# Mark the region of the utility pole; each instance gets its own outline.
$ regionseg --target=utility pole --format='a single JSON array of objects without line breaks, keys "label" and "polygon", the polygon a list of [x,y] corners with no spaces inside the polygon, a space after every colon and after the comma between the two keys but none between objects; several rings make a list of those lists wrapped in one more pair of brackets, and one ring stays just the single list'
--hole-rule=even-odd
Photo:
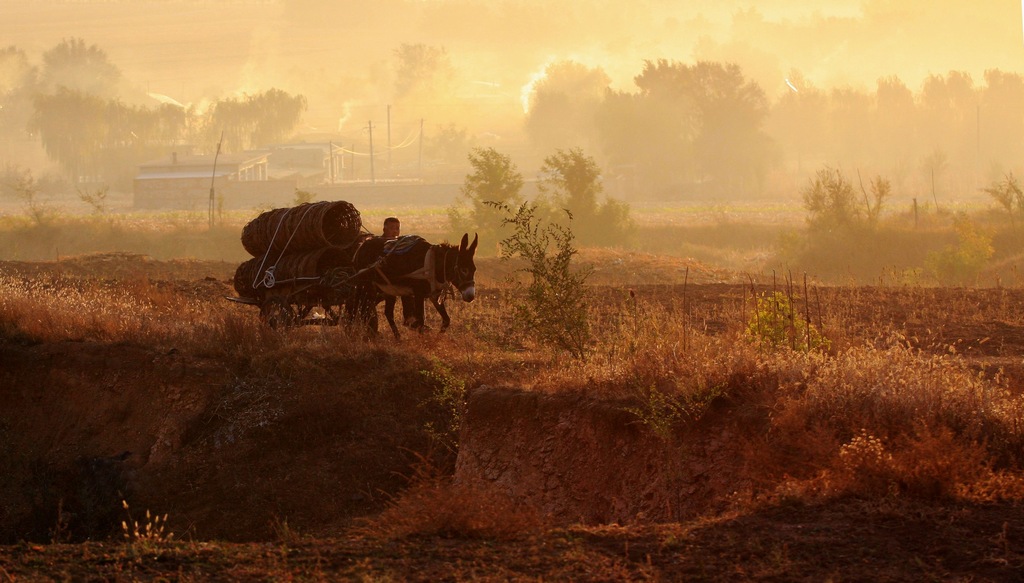
[{"label": "utility pole", "polygon": [[391,139],[391,107],[390,103],[387,107],[387,171],[389,178],[391,175],[391,161],[391,148],[392,144]]},{"label": "utility pole", "polygon": [[421,117],[420,124],[420,128],[418,150],[418,176],[422,181],[422,164],[423,142],[423,136],[424,138],[423,129],[424,121]]},{"label": "utility pole", "polygon": [[208,225],[211,230],[214,225],[215,193],[214,183],[215,184],[217,162],[220,153],[223,140],[223,130],[218,142],[213,164],[213,168],[212,172],[208,206]]},{"label": "utility pole", "polygon": [[333,141],[329,142],[329,152],[330,174],[330,181],[332,185],[335,183],[335,151]]},{"label": "utility pole", "polygon": [[975,186],[980,187],[980,146],[981,142],[980,121],[980,103],[976,107],[976,142],[975,175]]},{"label": "utility pole", "polygon": [[368,122],[369,138],[369,145],[371,183],[375,185],[375,167],[373,141],[373,128],[372,121]]}]

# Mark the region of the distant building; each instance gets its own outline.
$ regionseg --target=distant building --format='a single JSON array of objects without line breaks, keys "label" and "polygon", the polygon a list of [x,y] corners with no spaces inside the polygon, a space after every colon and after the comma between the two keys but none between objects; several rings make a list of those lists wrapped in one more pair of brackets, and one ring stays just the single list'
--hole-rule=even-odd
[{"label": "distant building", "polygon": [[269,158],[268,173],[271,179],[291,179],[296,181],[298,188],[308,188],[326,184],[333,184],[341,180],[344,168],[344,157],[341,152],[341,148],[330,143],[296,143],[267,146]]},{"label": "distant building", "polygon": [[223,208],[249,208],[265,204],[275,204],[293,197],[298,181],[293,178],[270,180],[268,151],[212,155],[180,155],[176,153],[140,165],[138,173],[134,180],[134,207],[138,209],[169,209],[202,210],[208,208],[212,186],[216,206]]}]

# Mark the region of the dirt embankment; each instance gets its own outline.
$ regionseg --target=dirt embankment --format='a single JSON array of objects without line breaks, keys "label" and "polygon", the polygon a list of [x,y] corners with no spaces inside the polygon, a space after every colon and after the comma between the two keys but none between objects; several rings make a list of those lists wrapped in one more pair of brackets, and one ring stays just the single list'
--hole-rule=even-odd
[{"label": "dirt embankment", "polygon": [[220,361],[156,352],[143,347],[82,342],[27,345],[0,341],[0,467],[0,542],[101,539],[120,534],[126,499],[137,519],[147,510],[170,514],[170,528],[180,536],[242,540],[266,539],[283,527],[310,534],[335,532],[356,517],[380,510],[388,495],[402,489],[419,452],[429,449],[423,425],[434,413],[423,405],[431,391],[420,373],[429,363],[377,350],[354,357],[325,355],[324,367],[296,377],[257,374]]},{"label": "dirt embankment", "polygon": [[562,524],[630,524],[681,520],[709,510],[737,487],[738,454],[735,430],[721,423],[704,423],[679,437],[660,437],[629,411],[638,403],[621,400],[598,399],[576,394],[546,394],[510,388],[481,387],[470,394],[455,475],[456,480],[482,480],[495,485],[514,499],[540,510],[551,521]]},{"label": "dirt embankment", "polygon": [[[423,427],[432,414],[425,406],[430,389],[419,372],[430,365],[381,351],[360,362],[333,359],[336,366],[300,379],[250,377],[224,363],[123,345],[69,342],[60,344],[0,345],[0,378],[5,406],[0,414],[0,461],[9,469],[0,485],[2,542],[99,539],[120,534],[120,523],[127,515],[120,502],[127,499],[136,518],[146,509],[169,514],[173,531],[197,538],[265,539],[284,527],[307,533],[338,533],[356,517],[372,514],[405,485],[417,455],[430,448]],[[634,404],[569,394],[544,394],[512,388],[480,387],[471,391],[456,468],[456,480],[485,480],[559,524],[624,524],[674,520],[704,512],[735,485],[735,443],[727,427],[696,427],[681,443],[660,438],[626,410]]]}]

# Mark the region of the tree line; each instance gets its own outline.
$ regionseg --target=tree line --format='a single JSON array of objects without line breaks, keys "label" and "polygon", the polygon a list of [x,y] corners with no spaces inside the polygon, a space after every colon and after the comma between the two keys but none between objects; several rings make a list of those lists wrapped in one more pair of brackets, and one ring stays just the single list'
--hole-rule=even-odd
[{"label": "tree line", "polygon": [[802,177],[826,164],[861,168],[891,176],[896,188],[944,180],[966,189],[1001,177],[1024,157],[1024,76],[995,69],[986,71],[980,84],[967,73],[956,71],[928,77],[916,93],[896,76],[881,77],[873,90],[848,87],[819,88],[795,70],[785,80],[789,90],[773,102],[758,84],[746,77],[737,65],[710,62],[687,63],[652,59],[634,79],[635,90],[613,91],[609,76],[599,67],[591,68],[570,60],[549,65],[545,76],[534,88],[525,126],[533,142],[554,149],[579,144],[601,154],[611,172],[630,178],[638,190],[656,194],[660,191],[740,194],[762,190],[770,172],[777,168]]},{"label": "tree line", "polygon": [[165,154],[168,148],[183,144],[193,146],[198,153],[215,151],[219,143],[224,152],[240,151],[286,139],[294,132],[307,105],[305,97],[274,89],[255,94],[222,98],[209,104],[189,105],[167,102],[149,106],[138,94],[122,90],[120,71],[97,45],[88,45],[80,39],[66,39],[42,55],[42,65],[33,65],[21,49],[9,46],[0,53],[0,107],[0,132],[27,141],[38,140],[48,157],[57,164],[71,183],[102,181],[123,189],[129,189],[138,164]]},{"label": "tree line", "polygon": [[[989,69],[979,84],[966,72],[929,76],[916,92],[896,77],[881,77],[873,90],[848,87],[819,88],[794,70],[785,80],[790,90],[774,100],[736,64],[703,61],[691,64],[661,59],[646,61],[634,80],[635,90],[614,90],[605,71],[572,61],[554,62],[532,90],[524,129],[539,151],[583,149],[600,159],[603,183],[620,182],[624,190],[647,195],[727,194],[736,195],[778,190],[773,175],[805,177],[824,165],[863,169],[870,174],[886,174],[897,192],[930,183],[949,186],[956,191],[970,190],[1016,171],[1024,149],[1024,75]],[[17,46],[0,50],[0,133],[8,144],[38,143],[72,182],[101,177],[115,188],[128,188],[137,163],[163,155],[174,144],[191,144],[200,152],[212,152],[223,135],[223,151],[238,151],[285,139],[292,134],[307,106],[306,97],[275,89],[256,94],[222,98],[204,105],[154,104],[151,98],[126,88],[119,70],[99,47],[71,38],[44,53],[40,64],[33,64]],[[423,45],[404,45],[397,52],[396,96],[412,101],[449,86],[452,68],[445,49]],[[444,157],[462,161],[469,146],[465,132],[450,123],[432,140],[440,150],[457,149],[464,153]]]}]

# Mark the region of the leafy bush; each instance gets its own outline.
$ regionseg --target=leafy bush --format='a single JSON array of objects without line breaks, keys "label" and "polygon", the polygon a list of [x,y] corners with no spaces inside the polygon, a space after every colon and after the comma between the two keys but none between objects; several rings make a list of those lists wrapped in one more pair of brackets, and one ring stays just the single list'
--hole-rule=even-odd
[{"label": "leafy bush", "polygon": [[45,184],[34,177],[30,169],[26,169],[8,164],[0,177],[0,194],[18,199],[22,202],[26,215],[33,226],[50,226],[58,213],[52,206],[42,201],[40,195],[44,192]]},{"label": "leafy bush", "polygon": [[425,424],[425,430],[430,437],[451,452],[458,451],[458,439],[466,404],[466,390],[465,381],[454,375],[451,369],[438,359],[433,359],[432,369],[424,370],[420,373],[434,384],[434,389],[430,398],[425,405],[430,405],[440,409],[442,418],[441,424],[437,425],[429,421]]},{"label": "leafy bush", "polygon": [[[521,270],[530,275],[530,282],[524,287],[524,300],[512,306],[515,322],[539,342],[565,351],[578,359],[585,359],[590,351],[591,337],[589,314],[589,293],[583,284],[592,271],[589,267],[573,271],[571,261],[577,250],[573,247],[574,235],[569,227],[553,223],[543,224],[538,218],[536,205],[524,203],[513,212],[508,206],[497,204],[491,205],[506,212],[502,223],[513,228],[512,234],[501,242],[503,260],[518,257],[526,261],[527,266]],[[513,282],[513,286],[519,288],[518,282]]]},{"label": "leafy bush", "polygon": [[852,185],[845,177],[840,170],[827,167],[818,171],[813,181],[802,193],[805,208],[808,212],[808,224],[812,230],[823,231],[831,231],[856,226],[864,220],[863,211],[857,202]]},{"label": "leafy bush", "polygon": [[639,422],[649,427],[659,437],[666,440],[671,439],[673,428],[677,423],[685,421],[694,422],[703,417],[715,399],[723,394],[723,388],[716,386],[709,387],[702,391],[690,393],[671,394],[655,386],[651,386],[639,392],[640,406],[626,408],[626,411],[634,415]]},{"label": "leafy bush", "polygon": [[1011,226],[1014,226],[1014,218],[1015,210],[1019,213],[1024,213],[1024,193],[1018,181],[1012,173],[1008,173],[1003,181],[995,183],[989,187],[982,189],[988,194],[1005,209],[1010,219]]},{"label": "leafy bush", "polygon": [[798,313],[788,297],[781,292],[776,291],[770,294],[764,293],[756,297],[755,308],[746,325],[746,334],[759,345],[773,348],[786,347],[802,351],[828,349],[830,344],[827,338],[823,337],[818,329],[804,316]]},{"label": "leafy bush", "polygon": [[635,228],[632,221],[628,204],[615,199],[599,200],[603,190],[600,178],[600,169],[593,158],[585,155],[580,149],[575,148],[567,151],[561,150],[546,158],[542,167],[540,187],[541,192],[553,196],[552,202],[556,207],[565,209],[573,219],[578,238],[585,244],[624,244],[631,236]]},{"label": "leafy bush", "polygon": [[930,253],[926,260],[927,269],[940,281],[946,281],[961,284],[974,282],[983,268],[995,252],[991,236],[981,231],[964,215],[960,215],[954,219],[954,226],[958,239],[958,244],[948,246],[941,251]]}]

